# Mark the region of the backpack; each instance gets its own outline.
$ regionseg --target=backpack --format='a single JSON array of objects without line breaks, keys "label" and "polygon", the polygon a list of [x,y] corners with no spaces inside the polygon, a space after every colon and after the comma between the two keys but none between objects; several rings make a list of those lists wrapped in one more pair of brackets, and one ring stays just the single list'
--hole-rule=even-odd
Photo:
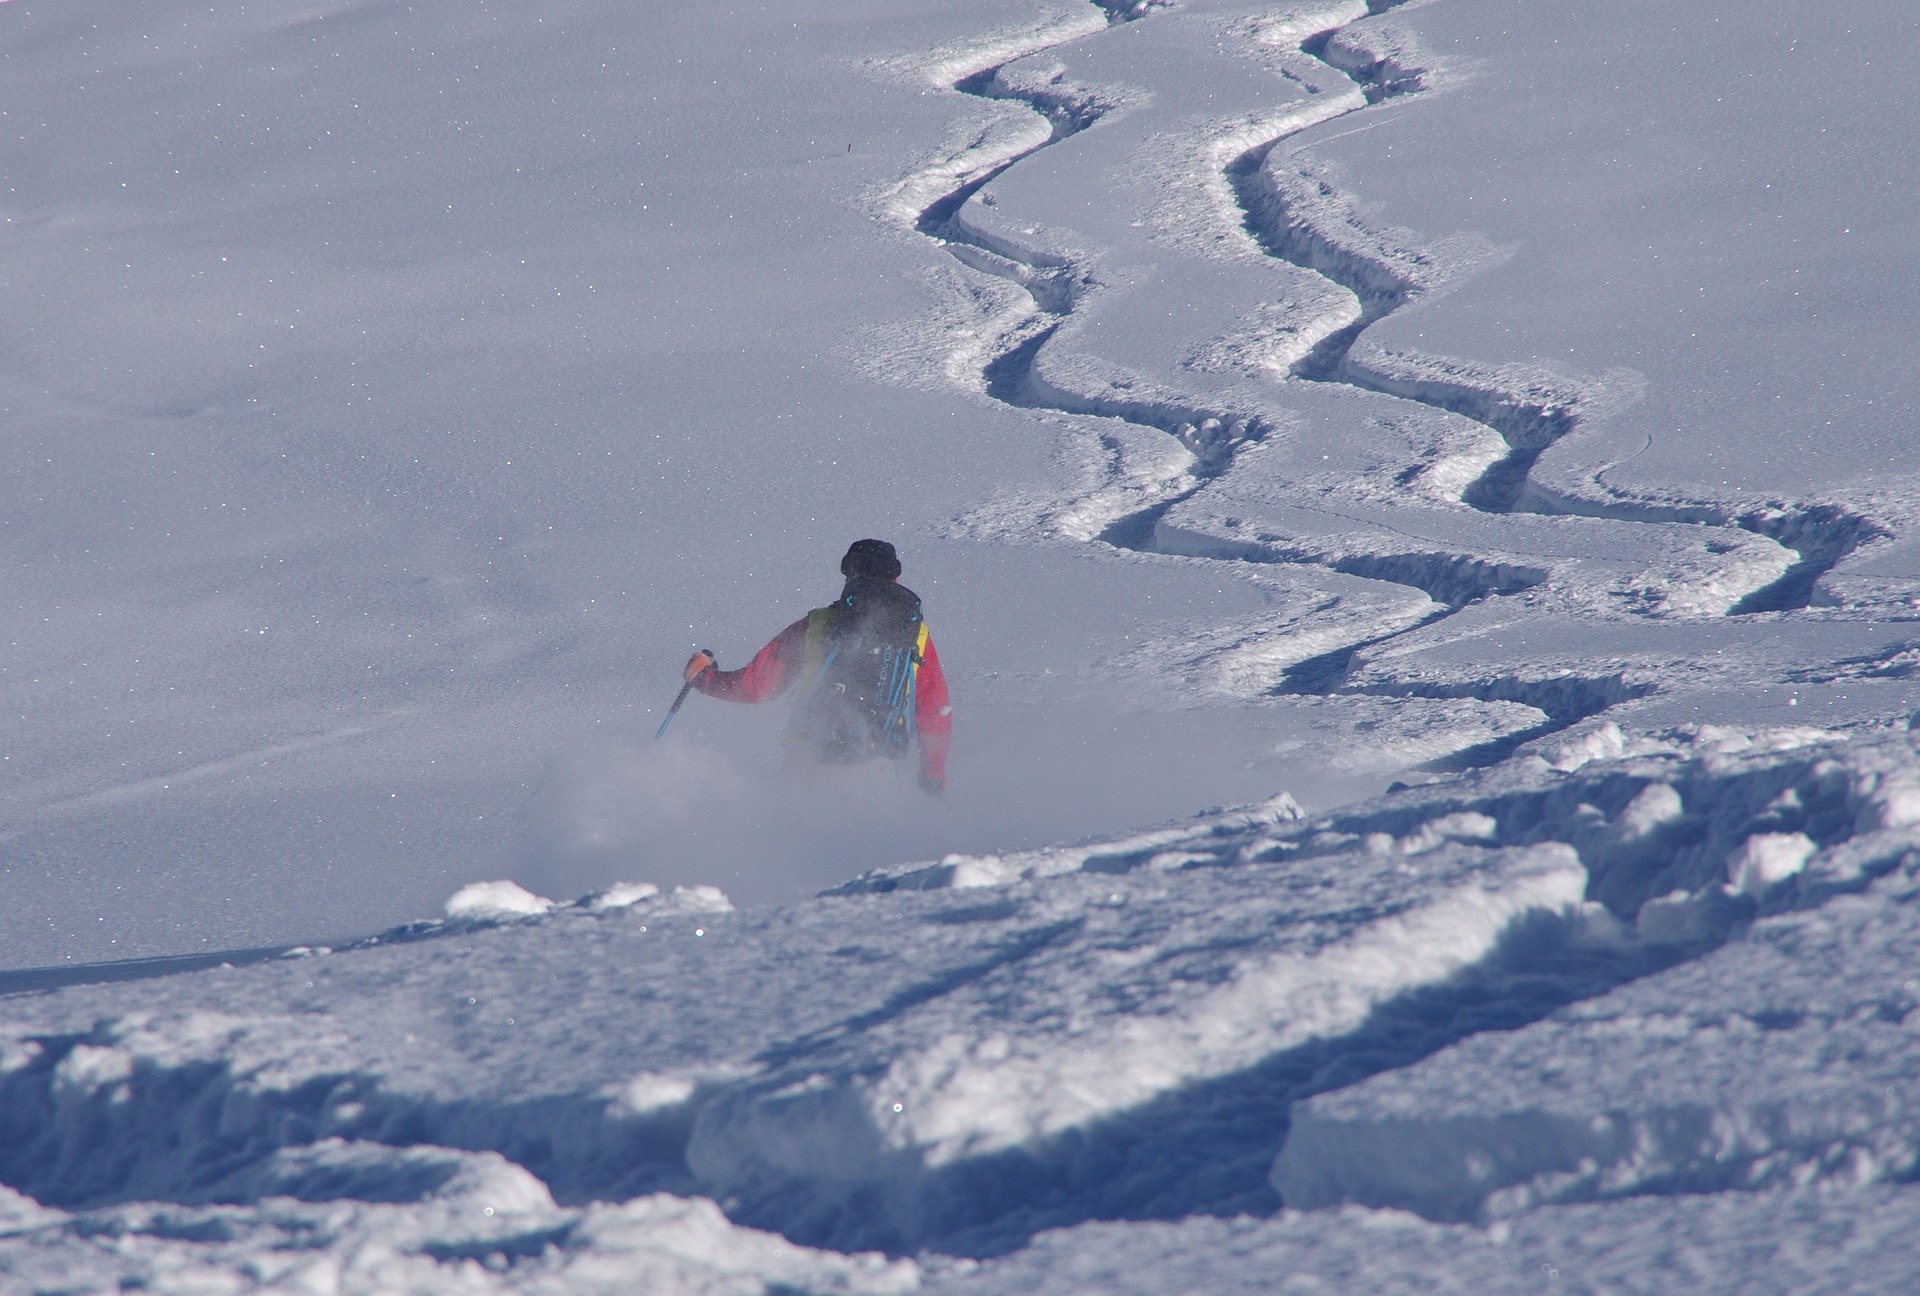
[{"label": "backpack", "polygon": [[788,732],[790,739],[812,747],[821,760],[831,763],[853,763],[880,756],[897,759],[907,754],[915,733],[915,685],[927,638],[918,595],[894,582],[859,577],[849,580],[837,602],[809,614],[800,695]]}]

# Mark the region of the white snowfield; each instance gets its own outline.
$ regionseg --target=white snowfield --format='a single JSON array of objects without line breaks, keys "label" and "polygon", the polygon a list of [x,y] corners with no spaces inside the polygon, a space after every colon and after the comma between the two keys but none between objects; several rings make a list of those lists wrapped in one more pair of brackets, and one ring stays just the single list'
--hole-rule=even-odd
[{"label": "white snowfield", "polygon": [[[1920,11],[1905,2],[1552,6],[1521,0],[923,0],[765,4],[14,0],[0,6],[0,563],[9,597],[0,686],[0,1291],[361,1293],[1896,1292],[1920,1274],[1920,659],[1920,335],[1911,322]],[[695,643],[732,665],[837,587],[837,556],[863,534],[898,542],[955,690],[954,786],[933,802],[888,769],[797,783],[778,770],[778,712],[694,700],[653,740]]]}]

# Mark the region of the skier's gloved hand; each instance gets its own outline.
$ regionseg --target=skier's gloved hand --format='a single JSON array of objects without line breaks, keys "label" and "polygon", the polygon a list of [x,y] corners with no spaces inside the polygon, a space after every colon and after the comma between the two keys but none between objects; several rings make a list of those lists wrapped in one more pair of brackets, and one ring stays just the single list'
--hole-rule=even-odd
[{"label": "skier's gloved hand", "polygon": [[946,790],[946,783],[944,778],[935,778],[922,771],[917,778],[922,791],[930,796],[942,796]]},{"label": "skier's gloved hand", "polygon": [[695,653],[688,662],[683,673],[683,680],[689,684],[706,672],[715,668],[715,658],[704,649]]}]

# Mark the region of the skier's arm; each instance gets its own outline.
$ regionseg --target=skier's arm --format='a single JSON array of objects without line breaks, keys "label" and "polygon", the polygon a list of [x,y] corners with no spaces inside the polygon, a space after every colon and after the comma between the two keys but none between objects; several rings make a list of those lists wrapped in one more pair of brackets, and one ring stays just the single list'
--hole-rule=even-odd
[{"label": "skier's arm", "polygon": [[716,699],[745,703],[758,703],[774,697],[792,684],[804,654],[807,619],[803,617],[782,631],[771,641],[744,667],[734,670],[710,669],[698,675],[693,682],[700,692]]},{"label": "skier's arm", "polygon": [[924,658],[916,677],[916,722],[922,784],[930,790],[944,790],[947,780],[947,761],[951,738],[951,709],[948,688],[931,638],[926,643]]}]

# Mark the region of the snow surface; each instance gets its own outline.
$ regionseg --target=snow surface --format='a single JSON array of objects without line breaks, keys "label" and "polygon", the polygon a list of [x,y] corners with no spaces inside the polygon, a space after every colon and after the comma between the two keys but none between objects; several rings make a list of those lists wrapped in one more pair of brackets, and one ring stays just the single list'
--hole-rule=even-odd
[{"label": "snow surface", "polygon": [[[1286,799],[1153,832],[1003,858],[881,870],[801,905],[729,912],[713,896],[624,888],[540,913],[423,921],[335,951],[301,950],[239,966],[55,985],[57,972],[15,974],[0,1056],[0,1174],[22,1197],[3,1264],[90,1266],[99,1283],[259,1266],[254,1247],[361,1288],[434,1282],[421,1256],[453,1267],[445,1280],[518,1289],[681,1263],[688,1289],[890,1290],[885,1284],[1017,1284],[1021,1274],[1112,1260],[1102,1220],[1166,1221],[1121,1246],[1146,1248],[1193,1288],[1251,1280],[1239,1265],[1307,1246],[1313,1263],[1396,1280],[1453,1237],[1469,1254],[1456,1283],[1537,1253],[1597,1288],[1654,1264],[1635,1250],[1671,1224],[1645,1198],[1699,1198],[1697,1249],[1724,1269],[1722,1291],[1768,1272],[1776,1216],[1853,1236],[1861,1279],[1908,1256],[1904,1183],[1916,1162],[1911,1045],[1920,831],[1899,809],[1920,781],[1920,737],[1704,732],[1560,769],[1538,752],[1308,820]],[[1756,835],[1816,841],[1805,866],[1758,897],[1730,886]],[[1400,1214],[1315,1213],[1347,1202],[1427,1216],[1439,1232]],[[1366,1242],[1379,1229],[1406,1239],[1399,1252]],[[724,1268],[754,1253],[751,1283]],[[864,1252],[924,1257],[888,1268]]]},{"label": "snow surface", "polygon": [[[1914,333],[1902,291],[1920,234],[1909,109],[1920,17],[1905,3],[1546,7],[1517,0],[835,1],[817,6],[16,0],[0,7],[0,421],[13,451],[0,524],[8,591],[0,793],[0,1287],[30,1291],[1895,1291],[1914,1275],[1920,854]],[[955,686],[955,787],[931,802],[887,769],[794,781],[776,755],[779,712],[691,701],[664,742],[651,736],[696,642],[733,664],[834,588],[838,553],[861,534],[898,542]]]}]

